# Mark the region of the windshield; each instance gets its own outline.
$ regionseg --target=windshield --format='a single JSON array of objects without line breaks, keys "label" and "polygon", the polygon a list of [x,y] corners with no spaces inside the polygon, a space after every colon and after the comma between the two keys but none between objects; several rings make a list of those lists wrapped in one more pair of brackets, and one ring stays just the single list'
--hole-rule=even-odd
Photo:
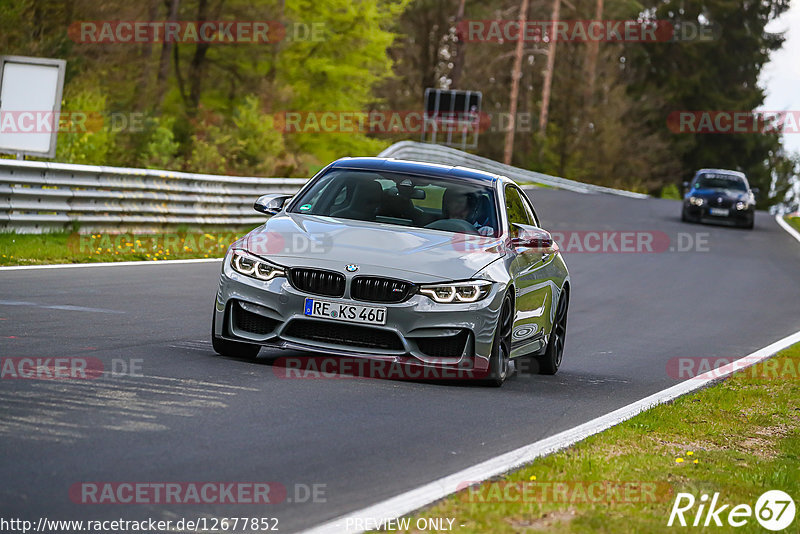
[{"label": "windshield", "polygon": [[334,169],[320,178],[294,202],[290,212],[437,230],[494,237],[498,235],[497,213],[493,189],[476,181],[422,176],[414,176],[383,172]]},{"label": "windshield", "polygon": [[703,174],[698,177],[695,183],[695,189],[726,189],[743,191],[747,191],[747,188],[743,179],[737,176],[722,174]]}]

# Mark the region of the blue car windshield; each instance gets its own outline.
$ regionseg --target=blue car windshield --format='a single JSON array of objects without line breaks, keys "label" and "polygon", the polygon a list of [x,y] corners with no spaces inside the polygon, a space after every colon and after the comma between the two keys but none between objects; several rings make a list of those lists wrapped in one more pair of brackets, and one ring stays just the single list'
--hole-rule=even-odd
[{"label": "blue car windshield", "polygon": [[744,181],[738,176],[722,174],[702,174],[697,179],[694,185],[695,189],[725,189],[743,191],[748,191]]},{"label": "blue car windshield", "polygon": [[344,169],[332,169],[317,180],[293,202],[289,212],[438,230],[459,233],[497,237],[499,225],[493,188],[478,181],[453,178],[409,175],[388,172]]}]

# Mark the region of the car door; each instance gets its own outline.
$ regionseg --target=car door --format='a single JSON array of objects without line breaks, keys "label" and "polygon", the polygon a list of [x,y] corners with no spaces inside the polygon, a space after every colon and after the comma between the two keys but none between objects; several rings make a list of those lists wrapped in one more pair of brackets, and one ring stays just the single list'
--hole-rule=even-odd
[{"label": "car door", "polygon": [[[526,354],[540,348],[543,334],[550,331],[552,309],[553,283],[547,273],[547,266],[550,256],[528,248],[512,248],[514,258],[510,265],[511,275],[515,286],[516,310],[512,335],[512,356]],[[538,221],[523,192],[513,184],[507,184],[504,191],[506,215],[511,238],[518,237],[514,224],[539,227]]]}]

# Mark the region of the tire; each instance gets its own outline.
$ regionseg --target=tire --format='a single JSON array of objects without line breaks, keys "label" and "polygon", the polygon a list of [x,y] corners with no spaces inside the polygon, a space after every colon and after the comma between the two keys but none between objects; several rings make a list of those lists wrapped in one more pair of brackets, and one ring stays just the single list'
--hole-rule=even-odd
[{"label": "tire", "polygon": [[689,218],[687,217],[685,208],[683,208],[681,214],[681,221],[684,222],[689,222]]},{"label": "tire", "polygon": [[545,352],[542,356],[537,357],[538,364],[538,373],[545,375],[554,375],[558,370],[562,362],[566,333],[569,299],[568,294],[563,290],[557,306],[556,314],[551,332]]},{"label": "tire", "polygon": [[752,230],[754,227],[754,222],[755,216],[753,215],[750,219],[743,227],[746,229]]},{"label": "tire", "polygon": [[488,378],[483,381],[484,385],[495,387],[501,387],[508,377],[510,365],[511,338],[513,325],[513,304],[510,295],[505,296],[495,331],[495,335],[490,358],[490,362]]},{"label": "tire", "polygon": [[215,352],[223,356],[229,357],[251,359],[255,359],[260,349],[259,345],[228,340],[215,336],[215,327],[216,311],[212,317],[212,327],[211,331],[212,345]]}]

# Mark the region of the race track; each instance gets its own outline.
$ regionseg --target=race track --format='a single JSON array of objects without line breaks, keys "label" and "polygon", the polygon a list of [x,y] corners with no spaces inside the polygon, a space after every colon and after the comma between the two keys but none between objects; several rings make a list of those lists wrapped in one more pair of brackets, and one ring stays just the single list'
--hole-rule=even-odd
[{"label": "race track", "polygon": [[[573,283],[565,361],[557,376],[514,375],[502,389],[370,379],[279,379],[271,363],[276,354],[263,350],[257,362],[219,357],[210,349],[209,328],[220,263],[0,271],[0,357],[96,357],[107,368],[136,365],[134,376],[105,376],[92,380],[0,380],[0,506],[5,517],[63,519],[176,519],[202,516],[278,517],[281,532],[295,532],[356,510],[502,453],[562,431],[677,383],[666,370],[669,360],[681,356],[740,357],[800,329],[800,246],[765,213],[758,213],[755,231],[679,222],[679,202],[535,189],[531,194],[545,228],[555,231],[641,231],[670,237],[669,248],[701,240],[701,250],[642,253],[565,252]],[[285,485],[293,502],[295,484],[324,490],[316,500],[259,505],[76,504],[70,499],[69,488],[79,482],[272,481]]]}]

